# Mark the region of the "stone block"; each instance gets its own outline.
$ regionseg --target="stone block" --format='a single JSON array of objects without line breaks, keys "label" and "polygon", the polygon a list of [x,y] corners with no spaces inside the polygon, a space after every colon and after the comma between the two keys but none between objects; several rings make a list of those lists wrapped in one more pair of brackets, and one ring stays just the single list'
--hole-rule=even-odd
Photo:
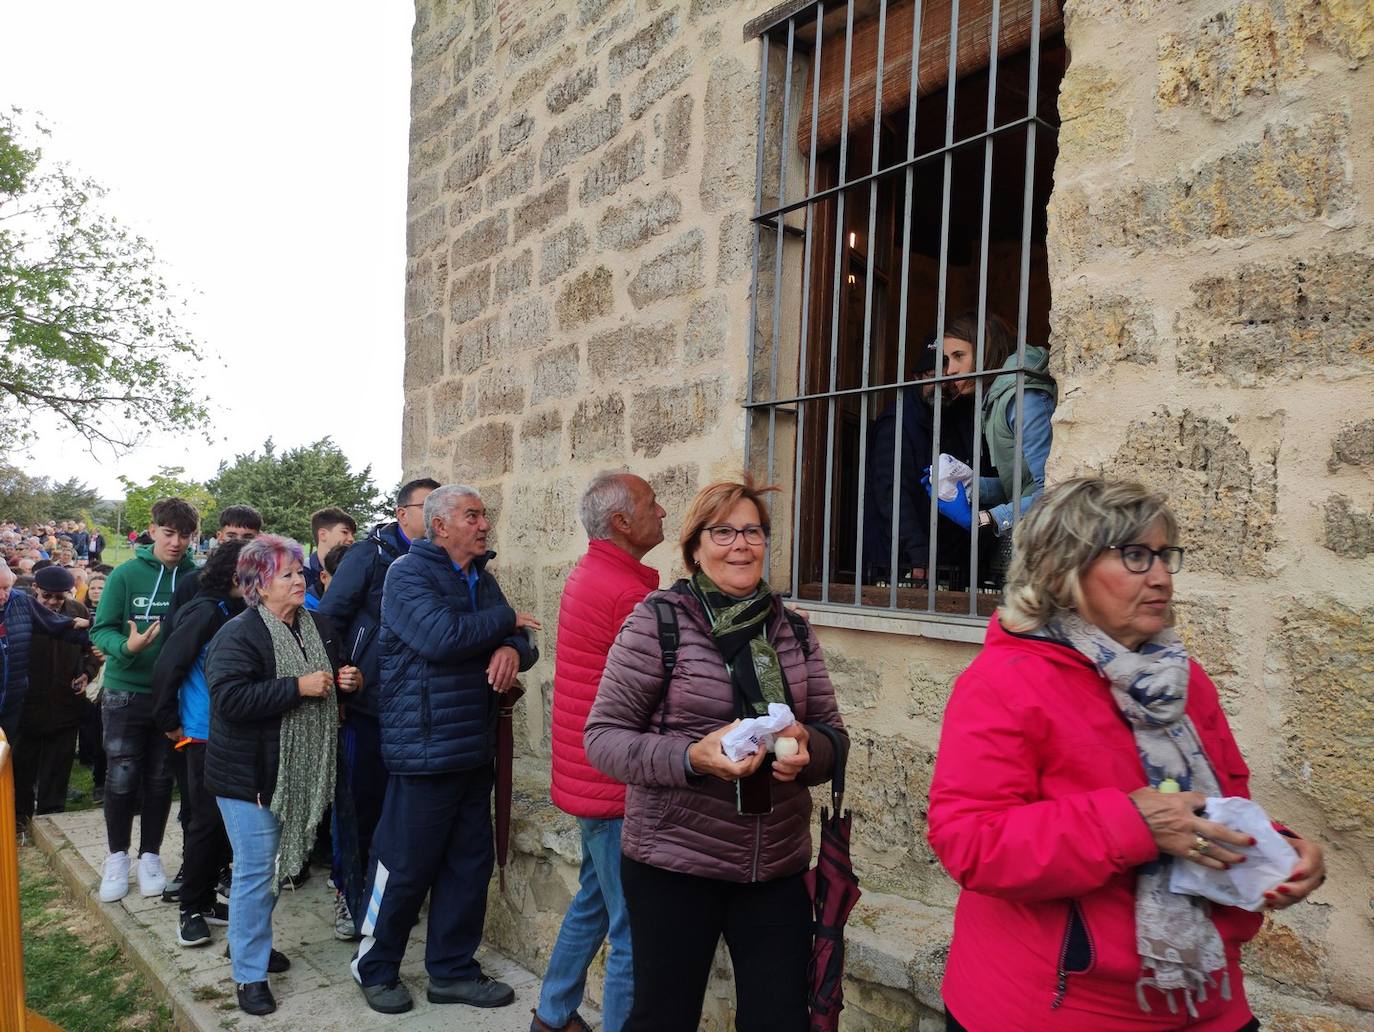
[{"label": "stone block", "polygon": [[540,159],[541,172],[545,180],[549,180],[559,171],[571,162],[605,145],[619,132],[623,124],[622,101],[618,94],[607,99],[604,108],[586,111],[566,119],[551,129],[544,143]]},{"label": "stone block", "polygon": [[520,152],[499,168],[490,173],[485,179],[486,201],[487,207],[494,208],[513,197],[523,195],[533,187],[536,174],[535,160],[532,150],[527,149]]},{"label": "stone block", "polygon": [[683,339],[683,361],[688,367],[716,360],[723,354],[728,334],[728,308],[723,296],[717,294],[696,300],[692,305],[685,325]]},{"label": "stone block", "polygon": [[576,393],[580,382],[579,351],[577,343],[570,343],[544,351],[532,360],[533,379],[531,384],[530,405],[538,405],[549,399],[567,397]]},{"label": "stone block", "polygon": [[457,237],[451,249],[450,268],[455,271],[492,258],[507,246],[509,234],[509,221],[507,213],[502,211],[479,221],[468,230]]},{"label": "stone block", "polygon": [[1294,602],[1283,616],[1275,644],[1285,672],[1281,762],[1277,775],[1281,782],[1304,793],[1318,804],[1330,829],[1367,840],[1374,836],[1374,764],[1369,763],[1370,731],[1374,722],[1374,610],[1352,608],[1328,597],[1306,602]]},{"label": "stone block", "polygon": [[1158,354],[1158,340],[1149,306],[1132,296],[1067,288],[1056,295],[1051,314],[1052,333],[1050,352],[1051,373],[1057,378],[1070,378],[1120,362],[1152,365]]},{"label": "stone block", "polygon": [[514,229],[514,242],[518,242],[531,233],[546,228],[568,212],[570,183],[567,179],[560,179],[540,192],[527,197],[515,208]]},{"label": "stone block", "polygon": [[1164,409],[1149,419],[1134,424],[1125,432],[1123,445],[1106,467],[1111,475],[1140,481],[1167,494],[1189,546],[1188,565],[1192,570],[1209,570],[1228,574],[1263,575],[1269,554],[1276,545],[1277,481],[1277,454],[1252,454],[1225,422],[1186,410],[1177,416]]},{"label": "stone block", "polygon": [[477,417],[519,413],[524,409],[526,373],[523,367],[507,362],[498,362],[482,370],[475,381],[476,413]]},{"label": "stone block", "polygon": [[494,273],[493,296],[493,303],[500,304],[512,295],[522,293],[531,286],[533,275],[533,250],[527,249],[516,256],[501,259],[496,265]]},{"label": "stone block", "polygon": [[512,88],[510,103],[512,108],[521,106],[545,88],[552,75],[563,69],[571,67],[575,64],[577,52],[573,46],[565,46],[556,53],[546,58],[538,65],[522,73]]},{"label": "stone block", "polygon": [[662,60],[650,66],[629,96],[628,107],[630,117],[633,121],[643,116],[648,109],[679,86],[690,76],[693,66],[693,53],[691,48],[683,45]]},{"label": "stone block", "polygon": [[1374,419],[1367,419],[1358,423],[1348,424],[1332,439],[1332,455],[1328,462],[1328,471],[1335,473],[1341,465],[1347,465],[1361,467],[1374,465]]},{"label": "stone block", "polygon": [[444,100],[428,111],[411,120],[409,139],[412,146],[428,140],[449,128],[457,115],[468,107],[469,93],[467,87],[461,87],[452,91]]},{"label": "stone block", "polygon": [[502,154],[509,153],[522,144],[532,134],[534,127],[534,120],[529,114],[523,112],[501,123],[498,133],[498,147]]},{"label": "stone block", "polygon": [[430,426],[430,404],[428,391],[419,390],[406,393],[403,412],[402,429],[402,453],[409,457],[425,454],[431,437]]},{"label": "stone block", "polygon": [[505,349],[506,332],[498,317],[490,316],[459,328],[451,337],[452,352],[448,371],[465,375],[470,374],[494,359]]},{"label": "stone block", "polygon": [[648,325],[630,324],[593,336],[587,343],[588,368],[599,379],[615,381],[638,378],[645,373],[654,372],[671,364],[676,344],[676,329],[672,322]]},{"label": "stone block", "polygon": [[623,457],[625,433],[625,405],[621,394],[615,393],[579,401],[568,427],[572,460],[577,461],[600,459],[615,459]]},{"label": "stone block", "polygon": [[[735,56],[722,56],[712,60],[703,106],[705,138],[713,140],[752,141],[757,133],[757,79]],[[749,201],[753,197],[755,165],[755,147],[738,145],[705,147],[700,193],[703,208],[710,213]]]},{"label": "stone block", "polygon": [[448,214],[448,224],[450,228],[458,228],[480,215],[485,209],[483,198],[483,188],[479,185],[475,184],[467,190],[461,193],[450,202]]},{"label": "stone block", "polygon": [[724,377],[719,377],[691,383],[646,389],[635,394],[631,416],[631,444],[634,452],[650,458],[656,457],[664,448],[672,447],[700,435],[715,424],[724,396]]},{"label": "stone block", "polygon": [[[1327,923],[1327,915],[1319,913],[1327,908],[1296,907],[1278,914],[1265,914],[1264,923],[1254,939],[1245,946],[1243,959],[1247,977],[1259,976],[1287,987],[1318,993],[1328,992],[1329,957],[1320,939]],[[1312,915],[1315,909],[1321,916]],[[1298,925],[1309,925],[1305,930]]]},{"label": "stone block", "polygon": [[564,37],[567,29],[568,21],[566,14],[561,13],[532,26],[515,37],[510,43],[509,56],[509,68],[515,69],[529,62]]},{"label": "stone block", "polygon": [[413,258],[426,252],[444,239],[446,231],[444,210],[441,204],[431,208],[408,222],[406,236],[407,256]]},{"label": "stone block", "polygon": [[[736,211],[726,215],[721,219],[718,236],[718,255],[716,277],[716,285],[728,285],[742,282],[749,277],[752,252],[754,228],[746,211]],[[773,258],[765,263],[761,254],[761,270],[774,268]],[[768,294],[772,294],[773,285],[771,279],[767,283]],[[775,253],[770,248],[769,255]]]},{"label": "stone block", "polygon": [[449,313],[451,325],[456,326],[475,318],[482,313],[490,301],[491,291],[491,265],[483,264],[455,278],[453,282],[450,297]]},{"label": "stone block", "polygon": [[550,470],[557,467],[562,459],[563,421],[559,410],[551,409],[535,413],[522,420],[520,428],[520,461],[522,469]]},{"label": "stone block", "polygon": [[642,265],[629,285],[629,295],[636,308],[642,308],[655,301],[688,293],[701,288],[704,283],[703,235],[701,229],[692,229],[656,256]]},{"label": "stone block", "polygon": [[586,29],[596,24],[614,4],[617,0],[578,0],[578,16],[577,25],[579,29]]},{"label": "stone block", "polygon": [[491,156],[491,137],[483,136],[458,153],[445,171],[445,189],[449,191],[460,190],[470,185],[485,173],[490,166]]},{"label": "stone block", "polygon": [[579,69],[550,86],[545,95],[545,103],[551,114],[560,114],[592,91],[598,83],[598,66],[590,65]]},{"label": "stone block", "polygon": [[439,198],[439,187],[440,177],[437,173],[412,177],[407,194],[407,210],[412,211],[424,210],[437,202]]},{"label": "stone block", "polygon": [[535,295],[520,301],[512,306],[509,318],[509,333],[508,344],[514,350],[532,350],[540,348],[549,341],[551,329],[551,312],[547,301],[543,297]]},{"label": "stone block", "polygon": [[539,279],[541,286],[546,285],[573,269],[587,251],[589,242],[586,231],[580,223],[574,222],[560,230],[546,236],[541,243],[541,251]]},{"label": "stone block", "polygon": [[1058,139],[1061,154],[1076,167],[1116,158],[1130,141],[1127,114],[1115,96],[1120,84],[1109,69],[1098,64],[1073,62],[1066,71],[1060,88],[1059,107],[1061,126]]},{"label": "stone block", "polygon": [[602,198],[613,194],[624,185],[637,179],[645,173],[645,161],[644,138],[639,132],[632,137],[607,149],[596,164],[589,168],[584,175],[579,193],[579,200],[583,206],[589,206]]},{"label": "stone block", "polygon": [[409,169],[412,176],[416,175],[433,168],[442,162],[448,153],[448,139],[446,135],[440,134],[425,141],[412,145],[409,152]]},{"label": "stone block", "polygon": [[[1106,250],[1121,249],[1131,254],[1171,249],[1209,238],[1238,239],[1316,219],[1330,218],[1348,209],[1354,201],[1347,150],[1351,122],[1346,114],[1327,114],[1302,124],[1269,125],[1260,140],[1249,142],[1167,180],[1130,182],[1096,191],[1072,184],[1056,191],[1050,205],[1050,249],[1059,251],[1060,260],[1075,264]],[[708,167],[716,149],[708,153]]]},{"label": "stone block", "polygon": [[539,478],[518,479],[513,490],[508,520],[511,531],[523,546],[536,554],[555,555],[566,552],[577,533],[576,515],[581,483],[569,477],[551,480]]},{"label": "stone block", "polygon": [[455,482],[469,483],[496,478],[510,472],[512,468],[513,450],[513,432],[510,423],[493,421],[480,424],[462,433],[457,437],[453,454],[452,475]]},{"label": "stone block", "polygon": [[1281,377],[1296,377],[1324,370],[1374,371],[1374,254],[1327,252],[1275,262],[1246,264],[1233,274],[1207,277],[1192,284],[1193,304],[1179,319],[1178,368],[1182,374],[1219,376],[1237,386],[1256,386]]},{"label": "stone block", "polygon": [[880,667],[855,655],[851,655],[840,649],[826,651],[826,667],[835,690],[836,698],[841,713],[848,723],[850,715],[858,711],[872,709],[878,705],[881,697],[883,677]]},{"label": "stone block", "polygon": [[469,415],[465,399],[465,380],[457,378],[452,378],[440,382],[434,385],[431,401],[433,417],[433,436],[442,438],[449,437],[467,423]]},{"label": "stone block", "polygon": [[586,46],[586,54],[590,58],[600,53],[618,34],[632,26],[635,20],[636,8],[634,0],[626,0],[614,16],[596,29],[588,39]]},{"label": "stone block", "polygon": [[443,344],[444,322],[442,314],[437,313],[408,321],[405,327],[405,362],[403,378],[407,389],[417,389],[435,381],[443,372]]},{"label": "stone block", "polygon": [[614,305],[613,290],[613,276],[610,269],[602,265],[578,275],[562,289],[558,297],[555,307],[559,328],[566,331],[582,326],[610,313]]},{"label": "stone block", "polygon": [[622,206],[611,206],[603,215],[598,226],[598,239],[601,246],[614,250],[630,250],[638,247],[664,232],[680,220],[683,207],[678,198],[668,190],[646,199],[637,198]]},{"label": "stone block", "polygon": [[424,67],[413,66],[410,99],[410,112],[412,117],[422,113],[443,96],[453,83],[445,73],[445,68],[442,62],[434,62]]},{"label": "stone block", "polygon": [[412,64],[418,67],[422,66],[442,56],[449,47],[462,33],[466,26],[465,18],[460,14],[452,14],[447,17],[440,19],[431,31],[414,40],[412,46]]},{"label": "stone block", "polygon": [[1362,558],[1374,554],[1374,513],[1358,509],[1346,495],[1336,494],[1329,498],[1324,507],[1325,547],[1337,554],[1349,558]]},{"label": "stone block", "polygon": [[615,85],[627,76],[646,67],[650,60],[677,36],[680,26],[677,11],[668,11],[656,18],[629,39],[610,48],[608,59],[608,77],[610,85]]},{"label": "stone block", "polygon": [[448,281],[448,268],[447,255],[441,254],[435,257],[425,257],[409,262],[406,273],[405,308],[407,318],[417,318],[439,311],[442,305]]},{"label": "stone block", "polygon": [[693,141],[693,131],[692,120],[695,98],[689,93],[680,95],[672,101],[664,115],[660,166],[662,177],[667,179],[687,170]]},{"label": "stone block", "polygon": [[453,67],[453,80],[456,85],[461,84],[475,69],[484,65],[491,59],[493,51],[493,29],[489,24],[479,32],[463,47],[456,54]]},{"label": "stone block", "polygon": [[1231,626],[1231,607],[1224,602],[1212,597],[1190,593],[1185,596],[1176,595],[1172,606],[1177,621],[1176,628],[1182,637],[1191,657],[1199,663],[1218,687],[1223,703],[1229,711],[1235,711],[1240,702],[1239,683],[1243,663],[1242,652]]}]

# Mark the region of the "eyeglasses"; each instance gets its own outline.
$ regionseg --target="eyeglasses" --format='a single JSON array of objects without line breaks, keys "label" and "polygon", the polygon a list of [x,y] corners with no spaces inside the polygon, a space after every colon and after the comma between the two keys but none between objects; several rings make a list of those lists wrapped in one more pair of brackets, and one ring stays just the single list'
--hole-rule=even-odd
[{"label": "eyeglasses", "polygon": [[704,529],[713,543],[723,547],[732,545],[738,536],[743,536],[746,543],[753,545],[759,545],[764,544],[767,538],[767,531],[762,526],[754,524],[739,528],[729,525],[719,525],[709,526]]},{"label": "eyeglasses", "polygon": [[1109,546],[1111,550],[1117,550],[1123,564],[1128,571],[1137,574],[1144,574],[1149,571],[1157,556],[1170,574],[1178,573],[1182,567],[1185,549],[1177,546],[1169,546],[1156,550],[1150,548],[1146,545],[1137,543],[1120,546]]},{"label": "eyeglasses", "polygon": [[52,602],[66,601],[66,593],[55,593],[39,590],[37,593],[41,600]]},{"label": "eyeglasses", "polygon": [[414,507],[419,507],[423,508],[425,503],[410,503],[398,506],[398,509],[406,509]]}]

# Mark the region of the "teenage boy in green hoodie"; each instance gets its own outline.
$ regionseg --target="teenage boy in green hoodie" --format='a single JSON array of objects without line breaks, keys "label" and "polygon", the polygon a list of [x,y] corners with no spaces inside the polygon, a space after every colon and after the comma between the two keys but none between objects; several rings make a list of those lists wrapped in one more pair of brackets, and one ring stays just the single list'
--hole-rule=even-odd
[{"label": "teenage boy in green hoodie", "polygon": [[104,902],[116,902],[128,892],[133,812],[142,789],[138,876],[142,896],[160,896],[167,882],[159,854],[171,803],[172,779],[169,740],[159,731],[153,713],[152,674],[161,643],[161,621],[171,607],[177,581],[196,568],[187,551],[200,523],[196,508],[176,497],[161,500],[153,506],[148,532],[153,544],[137,547],[135,556],[109,574],[90,636],[106,657],[102,711],[108,768],[103,802],[109,850],[104,866],[99,898]]}]

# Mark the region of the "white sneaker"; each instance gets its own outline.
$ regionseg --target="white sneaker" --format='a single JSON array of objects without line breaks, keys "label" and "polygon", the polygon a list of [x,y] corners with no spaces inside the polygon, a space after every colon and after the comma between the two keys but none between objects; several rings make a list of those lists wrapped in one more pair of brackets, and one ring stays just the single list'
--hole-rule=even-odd
[{"label": "white sneaker", "polygon": [[130,859],[127,853],[122,851],[108,855],[103,867],[99,893],[99,898],[102,902],[111,903],[120,900],[127,894],[129,887],[129,877]]},{"label": "white sneaker", "polygon": [[137,872],[141,895],[145,897],[161,896],[166,884],[166,876],[159,855],[152,853],[143,853],[139,859]]}]

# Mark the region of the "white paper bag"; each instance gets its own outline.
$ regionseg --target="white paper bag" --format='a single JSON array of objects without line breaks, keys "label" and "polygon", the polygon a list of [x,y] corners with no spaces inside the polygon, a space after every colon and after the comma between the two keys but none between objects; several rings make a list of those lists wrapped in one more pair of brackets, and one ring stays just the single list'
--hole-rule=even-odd
[{"label": "white paper bag", "polygon": [[733,763],[753,755],[761,747],[766,751],[772,748],[774,736],[796,721],[789,705],[770,702],[767,716],[746,718],[724,735],[721,740],[722,750]]},{"label": "white paper bag", "polygon": [[952,501],[958,496],[959,486],[970,482],[973,476],[972,469],[965,463],[942,452],[939,456],[937,494],[941,500]]},{"label": "white paper bag", "polygon": [[1273,828],[1269,818],[1257,803],[1240,797],[1207,798],[1205,815],[1207,819],[1253,837],[1257,843],[1254,847],[1223,845],[1228,850],[1245,855],[1245,862],[1232,865],[1229,871],[1215,870],[1181,858],[1174,858],[1169,888],[1176,893],[1198,896],[1223,904],[1255,912],[1261,911],[1265,903],[1264,893],[1273,889],[1288,878],[1298,860],[1297,853],[1285,838]]}]

